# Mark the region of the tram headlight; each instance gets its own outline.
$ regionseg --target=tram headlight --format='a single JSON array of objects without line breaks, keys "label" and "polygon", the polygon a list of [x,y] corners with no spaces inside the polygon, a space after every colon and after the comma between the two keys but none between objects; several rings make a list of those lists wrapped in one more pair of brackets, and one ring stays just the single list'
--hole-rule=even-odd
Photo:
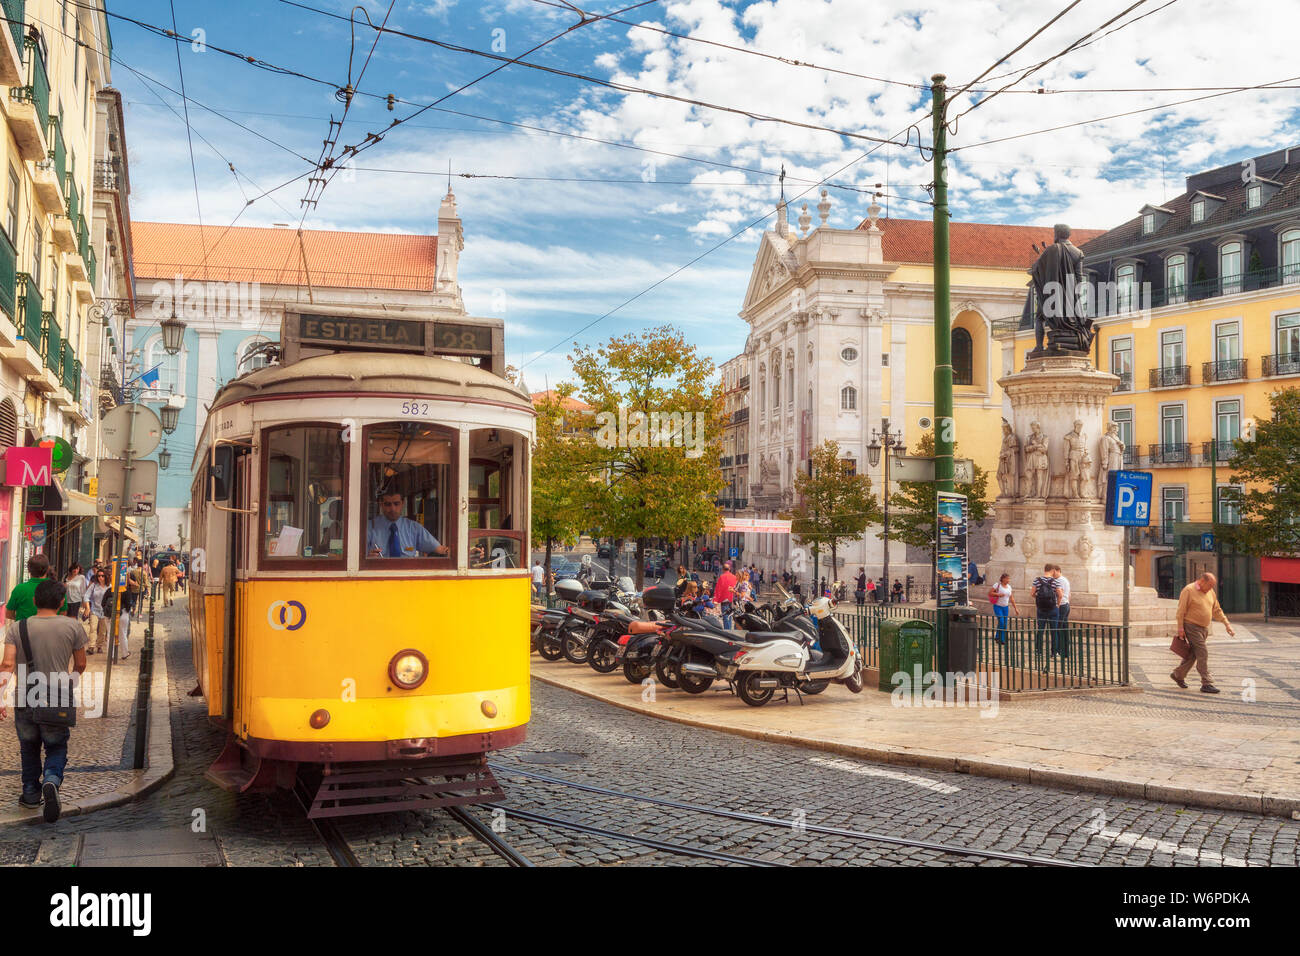
[{"label": "tram headlight", "polygon": [[389,676],[393,683],[399,687],[407,690],[413,689],[421,685],[427,677],[428,667],[427,659],[420,651],[413,649],[407,649],[401,651],[393,657],[389,664]]}]

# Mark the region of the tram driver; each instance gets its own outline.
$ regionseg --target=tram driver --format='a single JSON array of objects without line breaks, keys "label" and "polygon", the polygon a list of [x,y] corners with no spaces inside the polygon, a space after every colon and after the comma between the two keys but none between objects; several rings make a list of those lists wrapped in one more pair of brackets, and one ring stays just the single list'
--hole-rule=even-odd
[{"label": "tram driver", "polygon": [[399,492],[381,491],[378,501],[382,513],[371,520],[367,536],[368,556],[375,557],[413,558],[428,555],[445,556],[449,554],[448,546],[442,545],[432,533],[421,524],[403,515],[403,498]]}]

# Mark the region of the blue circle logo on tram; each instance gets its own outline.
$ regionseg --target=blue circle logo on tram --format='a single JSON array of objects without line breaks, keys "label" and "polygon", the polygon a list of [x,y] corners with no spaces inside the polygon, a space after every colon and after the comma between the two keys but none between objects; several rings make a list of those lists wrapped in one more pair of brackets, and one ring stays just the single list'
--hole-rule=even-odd
[{"label": "blue circle logo on tram", "polygon": [[[283,630],[296,631],[304,625],[307,617],[305,607],[300,601],[274,601],[268,609],[268,625],[275,630]],[[289,619],[288,608],[296,608],[298,612],[297,617],[297,622],[292,624],[288,623]]]}]

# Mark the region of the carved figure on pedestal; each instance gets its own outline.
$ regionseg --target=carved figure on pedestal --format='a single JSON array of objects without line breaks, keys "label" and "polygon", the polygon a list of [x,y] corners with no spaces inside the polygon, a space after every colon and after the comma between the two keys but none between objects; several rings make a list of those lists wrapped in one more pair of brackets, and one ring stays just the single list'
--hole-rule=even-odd
[{"label": "carved figure on pedestal", "polygon": [[1020,454],[1019,441],[1009,423],[1004,419],[1002,425],[1003,437],[998,466],[997,479],[1002,497],[1015,498],[1019,492],[1020,469],[1019,460]]},{"label": "carved figure on pedestal", "polygon": [[1080,477],[1077,497],[1081,500],[1092,502],[1098,498],[1094,478],[1093,459],[1085,447],[1080,463]]},{"label": "carved figure on pedestal", "polygon": [[1083,459],[1086,454],[1086,440],[1082,430],[1083,424],[1081,420],[1076,420],[1072,431],[1066,434],[1063,439],[1065,458],[1065,495],[1076,500],[1083,498]]},{"label": "carved figure on pedestal", "polygon": [[1034,499],[1046,499],[1049,491],[1050,471],[1047,440],[1039,423],[1036,421],[1031,424],[1031,433],[1025,443],[1025,479],[1026,485],[1023,497]]},{"label": "carved figure on pedestal", "polygon": [[1106,432],[1099,441],[1099,458],[1097,472],[1097,493],[1104,497],[1107,491],[1108,483],[1108,476],[1110,471],[1123,469],[1125,445],[1119,437],[1119,426],[1113,421],[1108,427]]}]

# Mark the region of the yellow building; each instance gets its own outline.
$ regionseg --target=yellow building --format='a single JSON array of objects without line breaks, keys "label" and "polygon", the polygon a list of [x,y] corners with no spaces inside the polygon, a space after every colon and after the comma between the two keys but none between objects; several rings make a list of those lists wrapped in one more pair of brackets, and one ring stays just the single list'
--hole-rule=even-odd
[{"label": "yellow building", "polygon": [[[1128,467],[1153,472],[1152,526],[1132,538],[1136,582],[1171,598],[1198,569],[1219,567],[1221,601],[1229,612],[1259,610],[1259,562],[1238,555],[1214,554],[1211,538],[1216,498],[1219,522],[1238,520],[1232,497],[1232,441],[1246,433],[1252,420],[1269,415],[1269,395],[1278,388],[1300,386],[1300,167],[1300,148],[1258,156],[1188,177],[1185,191],[1174,199],[1143,207],[1133,219],[1082,246],[1091,287],[1092,309],[1097,330],[1096,365],[1121,376],[1121,384],[1108,403],[1108,419],[1118,425]],[[1033,344],[1031,331],[1012,325],[1003,342],[1019,369]]]},{"label": "yellow building", "polygon": [[[757,518],[774,518],[794,505],[793,476],[805,466],[812,448],[829,439],[836,441],[853,470],[870,472],[877,494],[881,492],[883,464],[869,468],[868,446],[886,425],[912,449],[933,426],[934,339],[933,334],[933,232],[929,220],[878,219],[879,207],[872,205],[870,219],[848,230],[829,227],[830,199],[823,191],[817,229],[805,204],[795,232],[782,202],[774,229],[763,234],[740,315],[751,327],[744,354],[724,365],[747,382],[748,509]],[[992,335],[995,321],[1022,311],[1035,244],[1052,242],[1052,228],[953,222],[950,231],[955,423],[959,452],[993,474],[997,469],[1004,402],[997,380],[1011,368]],[[873,527],[859,544],[841,549],[838,577],[854,576],[860,566],[879,575],[885,554]],[[777,573],[790,563],[790,541],[751,533],[741,559]],[[929,583],[929,556],[894,543],[889,552],[890,575]],[[971,537],[974,560],[987,556],[987,535]],[[1101,233],[1079,229],[1075,238],[1085,242]]]},{"label": "yellow building", "polygon": [[[0,100],[5,122],[0,142],[0,358],[0,449],[62,438],[75,450],[74,460],[62,479],[68,490],[34,498],[31,489],[0,488],[5,534],[0,535],[0,588],[11,587],[25,554],[39,547],[62,568],[91,554],[94,501],[77,494],[94,446],[95,394],[87,361],[97,346],[99,330],[90,317],[99,278],[94,218],[96,93],[109,84],[111,45],[106,17],[100,4],[32,0],[4,0],[5,25],[0,31],[0,82],[7,90]],[[23,516],[38,513],[46,516],[28,529]]]}]

